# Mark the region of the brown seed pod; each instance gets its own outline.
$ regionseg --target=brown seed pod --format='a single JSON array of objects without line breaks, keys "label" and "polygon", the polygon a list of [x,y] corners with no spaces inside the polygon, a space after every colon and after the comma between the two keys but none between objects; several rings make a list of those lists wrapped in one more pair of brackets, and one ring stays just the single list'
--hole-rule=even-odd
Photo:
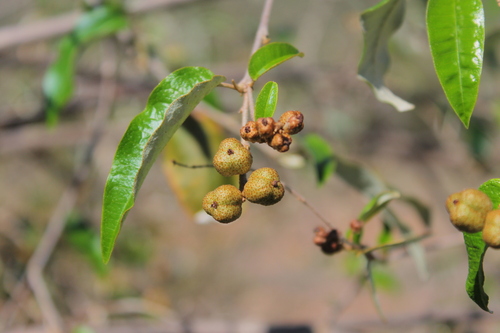
[{"label": "brown seed pod", "polygon": [[299,111],[287,111],[280,116],[279,122],[283,123],[283,128],[282,128],[284,133],[293,135],[294,134],[299,133],[304,127],[304,118],[303,114]]},{"label": "brown seed pod", "polygon": [[500,210],[496,209],[498,210],[493,210],[489,212],[486,216],[485,223],[482,233],[482,237],[486,244],[491,247],[496,249],[500,249]]},{"label": "brown seed pod", "polygon": [[253,160],[250,151],[243,146],[240,141],[234,138],[227,138],[220,143],[219,148],[213,159],[213,165],[220,174],[227,177],[235,175],[241,175],[246,173],[250,170]]},{"label": "brown seed pod", "polygon": [[268,143],[269,147],[270,146],[274,149],[280,152],[284,152],[288,151],[290,146],[292,142],[292,139],[290,135],[283,133],[276,133]]},{"label": "brown seed pod", "polygon": [[267,140],[262,139],[260,135],[257,127],[257,123],[253,121],[248,121],[240,130],[240,134],[243,139],[250,142],[254,143],[259,142],[257,143],[262,143],[266,141]]},{"label": "brown seed pod", "polygon": [[258,132],[260,136],[260,138],[264,139],[266,141],[273,136],[275,128],[275,122],[273,118],[269,117],[265,118],[260,118],[256,120]]},{"label": "brown seed pod", "polygon": [[315,236],[313,242],[320,247],[323,253],[330,255],[338,252],[343,249],[342,241],[337,230],[333,228],[331,231],[327,231],[322,227],[317,227],[315,230]]},{"label": "brown seed pod", "polygon": [[466,190],[456,193],[450,195],[446,202],[446,208],[450,216],[450,220],[457,229],[463,232],[473,233],[481,231],[484,227],[486,216],[492,209],[492,203],[488,196],[484,193],[475,189],[466,189]]},{"label": "brown seed pod", "polygon": [[229,223],[241,217],[243,197],[241,192],[234,185],[222,185],[205,195],[202,205],[203,209],[216,220],[222,223]]}]

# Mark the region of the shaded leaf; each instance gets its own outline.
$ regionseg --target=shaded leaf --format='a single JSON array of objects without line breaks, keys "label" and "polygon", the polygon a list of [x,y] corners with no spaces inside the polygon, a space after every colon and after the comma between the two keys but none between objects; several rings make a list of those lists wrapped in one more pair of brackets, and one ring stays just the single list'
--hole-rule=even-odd
[{"label": "shaded leaf", "polygon": [[256,51],[252,56],[249,62],[248,69],[249,74],[252,80],[255,81],[261,76],[271,69],[296,56],[303,57],[303,53],[299,52],[295,47],[288,43],[274,42],[263,46]]},{"label": "shaded leaf", "polygon": [[429,0],[427,7],[427,27],[430,46],[436,72],[442,87],[450,104],[467,129],[477,99],[482,67],[485,35],[484,30],[484,16],[482,0]]},{"label": "shaded leaf", "polygon": [[370,294],[373,302],[378,314],[382,321],[386,321],[385,315],[383,313],[377,293],[375,280],[373,272],[373,267],[374,263],[373,260],[367,260],[366,270],[367,276],[370,286]]},{"label": "shaded leaf", "polygon": [[57,58],[48,68],[44,76],[42,84],[43,92],[45,99],[45,111],[48,125],[54,125],[57,121],[60,109],[66,105],[73,95],[74,88],[75,60],[81,46],[86,43],[92,40],[110,35],[126,27],[128,24],[127,18],[122,10],[118,7],[106,6],[97,6],[82,15],[71,34],[63,38],[60,43]]},{"label": "shaded leaf", "polygon": [[400,193],[396,191],[387,191],[379,194],[371,199],[369,203],[365,206],[358,217],[358,221],[366,222],[370,220],[374,216],[379,213],[383,209],[384,209],[389,202],[393,200],[401,197]]},{"label": "shaded leaf", "polygon": [[[206,156],[202,147],[197,139],[190,133],[181,127],[174,135],[165,148],[162,162],[162,168],[170,186],[181,204],[192,217],[202,209],[202,200],[205,195],[219,186],[228,183],[228,178],[221,176],[213,167],[191,168],[186,168],[172,163],[174,161],[193,166],[205,166],[212,165],[212,155]],[[205,143],[211,151],[216,151],[220,142],[225,138],[223,129],[207,117],[197,117],[197,122],[205,133],[206,141]]]},{"label": "shaded leaf", "polygon": [[406,111],[414,109],[414,105],[393,94],[384,84],[384,76],[388,70],[390,63],[390,59],[388,49],[388,40],[401,25],[404,17],[405,7],[405,0],[385,0],[363,12],[361,17],[364,32],[364,46],[363,55],[358,68],[358,77],[363,80],[371,86],[378,100],[382,102],[390,104],[399,111]]},{"label": "shaded leaf", "polygon": [[278,83],[271,81],[267,82],[261,90],[257,98],[255,105],[255,117],[256,121],[259,118],[273,117],[276,108],[278,97]]},{"label": "shaded leaf", "polygon": [[133,207],[136,196],[146,176],[157,157],[172,136],[200,101],[225,78],[221,76],[216,76],[207,69],[199,67],[184,67],[172,73],[159,83],[150,95],[145,109],[132,120],[118,147],[106,185],[104,193],[101,232],[101,243],[104,262],[109,261],[114,245],[124,219],[129,210]]},{"label": "shaded leaf", "polygon": [[[213,150],[210,146],[208,139],[207,133],[203,127],[193,115],[189,115],[182,125],[182,126],[196,141],[198,145],[201,149],[207,160],[211,160],[212,156],[212,150]],[[183,161],[178,159],[177,159],[177,161]],[[214,148],[217,149],[217,147]]]},{"label": "shaded leaf", "polygon": [[329,144],[320,136],[316,134],[310,134],[305,137],[304,142],[305,146],[311,154],[315,165],[318,184],[320,185],[324,184],[329,177],[335,172],[336,164],[335,158],[332,150]]}]

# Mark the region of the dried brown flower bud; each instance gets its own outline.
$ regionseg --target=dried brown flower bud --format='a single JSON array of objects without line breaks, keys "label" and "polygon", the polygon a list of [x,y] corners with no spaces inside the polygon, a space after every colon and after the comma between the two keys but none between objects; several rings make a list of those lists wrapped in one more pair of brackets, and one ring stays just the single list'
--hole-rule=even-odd
[{"label": "dried brown flower bud", "polygon": [[266,141],[261,138],[258,131],[257,124],[257,123],[253,121],[248,121],[240,130],[240,134],[243,139],[247,141],[255,143],[255,142],[262,143]]},{"label": "dried brown flower bud", "polygon": [[350,222],[350,227],[353,232],[358,233],[362,230],[363,226],[363,222],[355,219]]},{"label": "dried brown flower bud", "polygon": [[283,132],[287,134],[295,134],[301,131],[304,127],[304,118],[303,114],[299,111],[287,111],[280,116],[279,122],[283,123]]},{"label": "dried brown flower bud", "polygon": [[257,129],[259,134],[262,139],[266,140],[273,136],[275,127],[275,122],[273,118],[269,117],[265,118],[261,118],[257,119],[256,124],[257,122]]},{"label": "dried brown flower bud", "polygon": [[268,145],[272,147],[274,149],[280,152],[285,152],[289,150],[289,146],[291,145],[292,141],[292,140],[289,134],[276,133],[268,143]]},{"label": "dried brown flower bud", "polygon": [[313,242],[321,248],[322,252],[329,255],[339,251],[343,249],[342,241],[337,230],[335,229],[328,231],[321,227],[317,227],[315,230],[315,236]]}]

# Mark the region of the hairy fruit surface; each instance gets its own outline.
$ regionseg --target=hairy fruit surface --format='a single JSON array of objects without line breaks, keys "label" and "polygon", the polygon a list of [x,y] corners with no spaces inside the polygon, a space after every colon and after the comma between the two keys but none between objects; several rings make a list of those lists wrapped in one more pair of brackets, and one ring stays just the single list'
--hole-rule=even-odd
[{"label": "hairy fruit surface", "polygon": [[282,183],[276,170],[271,168],[260,168],[253,172],[248,179],[248,180],[243,189],[243,195],[248,201],[266,206],[275,204],[283,198],[285,189]]},{"label": "hairy fruit surface", "polygon": [[250,170],[253,160],[252,156],[249,150],[244,147],[241,142],[234,138],[227,138],[222,141],[213,159],[213,164],[216,170],[222,175],[227,177],[237,175],[241,175],[246,173]]},{"label": "hairy fruit surface", "polygon": [[202,205],[203,209],[216,220],[222,223],[229,223],[241,217],[243,197],[241,192],[234,185],[222,185],[205,195]]},{"label": "hairy fruit surface", "polygon": [[493,210],[489,212],[486,216],[485,223],[483,230],[482,237],[486,244],[491,247],[496,249],[500,249],[500,210],[496,209],[498,210]]},{"label": "hairy fruit surface", "polygon": [[450,216],[450,220],[457,229],[464,232],[475,233],[483,230],[485,222],[486,216],[492,209],[492,205],[491,201],[487,195],[480,191],[475,189],[466,189],[466,190],[456,193],[450,195],[446,202],[446,208]]}]

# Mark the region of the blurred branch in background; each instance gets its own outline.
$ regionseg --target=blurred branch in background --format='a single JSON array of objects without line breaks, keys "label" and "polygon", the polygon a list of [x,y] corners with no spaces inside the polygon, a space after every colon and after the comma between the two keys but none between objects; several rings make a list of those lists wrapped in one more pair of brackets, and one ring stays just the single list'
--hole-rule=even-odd
[{"label": "blurred branch in background", "polygon": [[[0,28],[0,51],[13,47],[27,43],[35,42],[50,38],[56,37],[70,32],[74,27],[81,13],[75,12],[53,17],[42,21],[19,25],[9,26]],[[136,1],[127,8],[128,13],[133,14],[138,14],[156,10],[163,7],[170,7],[192,3],[201,0],[143,0],[141,1]]]},{"label": "blurred branch in background", "polygon": [[[114,104],[116,88],[115,78],[117,71],[117,63],[115,46],[110,40],[102,42],[101,80],[97,105],[90,129],[91,134],[83,149],[82,159],[77,163],[71,182],[63,193],[48,223],[45,231],[35,251],[28,262],[26,270],[26,280],[33,292],[46,324],[51,332],[65,332],[61,318],[43,278],[43,271],[61,236],[68,216],[74,208],[82,186],[88,177],[91,167],[94,150],[102,134]],[[26,294],[23,287],[25,281],[20,281],[19,285],[15,287],[11,298],[0,313],[0,322],[7,327],[22,303],[21,297]]]}]

